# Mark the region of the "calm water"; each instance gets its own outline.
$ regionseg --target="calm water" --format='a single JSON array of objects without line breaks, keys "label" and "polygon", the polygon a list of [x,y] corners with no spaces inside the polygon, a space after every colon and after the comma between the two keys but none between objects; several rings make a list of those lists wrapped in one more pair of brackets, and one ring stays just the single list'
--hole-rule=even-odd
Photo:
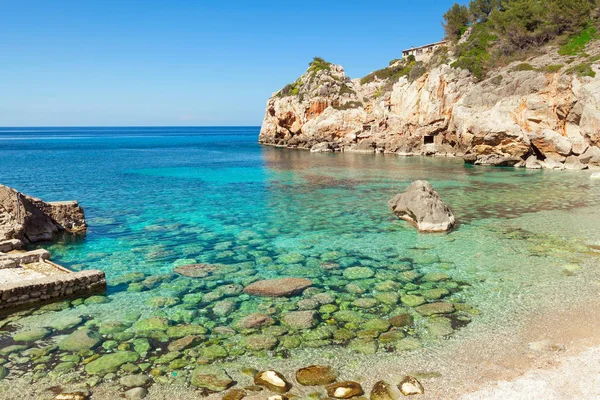
[{"label": "calm water", "polygon": [[[170,326],[189,324],[206,328],[206,342],[167,361],[151,351],[138,352],[140,360],[172,370],[184,370],[203,356],[208,360],[265,354],[266,349],[287,358],[291,349],[336,346],[366,353],[408,350],[449,335],[478,321],[480,310],[493,310],[501,301],[510,309],[511,299],[532,289],[523,281],[545,279],[558,285],[573,271],[564,272],[564,265],[584,265],[591,246],[600,242],[600,216],[591,216],[585,229],[567,229],[570,213],[600,203],[600,181],[591,180],[588,172],[535,171],[465,166],[459,159],[405,158],[387,155],[321,154],[264,147],[256,144],[259,128],[90,128],[0,129],[0,183],[49,201],[77,199],[84,208],[90,229],[84,239],[65,238],[43,246],[52,252],[53,260],[75,270],[104,269],[110,285],[108,303],[65,305],[65,310],[41,310],[10,325],[10,331],[49,324],[58,317],[83,316],[91,330],[102,330],[102,323],[129,320],[123,335],[103,334],[103,351],[110,353],[120,344],[128,348],[134,337],[146,337],[159,354],[174,337],[158,329],[146,335],[132,323],[154,315]],[[451,207],[461,224],[450,234],[423,235],[391,214],[386,201],[417,179],[428,179]],[[256,279],[283,276],[311,278],[315,286],[302,296],[289,299],[260,299],[240,293],[242,287]],[[203,280],[171,275],[174,267],[195,263],[219,264],[227,267]],[[16,352],[8,357],[12,375],[43,379],[45,374],[31,371],[36,357]],[[283,319],[287,312],[299,309],[315,309],[312,328],[290,328]],[[273,325],[241,330],[239,321],[255,311],[273,316]],[[429,316],[417,311],[420,303],[445,301],[454,305],[454,313]],[[404,313],[411,314],[414,324],[396,329],[380,322]],[[42,348],[72,331],[51,330],[52,335],[32,345]],[[53,366],[60,364],[63,352],[42,360]],[[516,283],[492,290],[508,276]],[[208,346],[221,346],[226,353],[215,356]],[[311,298],[319,293],[328,295],[318,301]],[[8,332],[3,344],[13,344]],[[361,326],[371,320],[368,330]]]}]

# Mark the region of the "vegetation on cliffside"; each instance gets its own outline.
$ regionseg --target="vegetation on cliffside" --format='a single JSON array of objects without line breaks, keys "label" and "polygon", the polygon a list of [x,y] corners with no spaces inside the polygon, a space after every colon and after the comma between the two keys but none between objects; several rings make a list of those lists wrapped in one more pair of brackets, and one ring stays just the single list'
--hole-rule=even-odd
[{"label": "vegetation on cliffside", "polygon": [[[456,60],[452,66],[469,70],[477,79],[483,79],[489,70],[497,66],[531,55],[531,51],[549,43],[561,45],[559,54],[574,56],[582,55],[586,45],[592,40],[599,37],[598,33],[600,0],[472,0],[468,6],[454,4],[444,15],[444,26],[447,39],[456,44],[455,52]],[[470,28],[470,35],[464,40],[459,40]]]}]

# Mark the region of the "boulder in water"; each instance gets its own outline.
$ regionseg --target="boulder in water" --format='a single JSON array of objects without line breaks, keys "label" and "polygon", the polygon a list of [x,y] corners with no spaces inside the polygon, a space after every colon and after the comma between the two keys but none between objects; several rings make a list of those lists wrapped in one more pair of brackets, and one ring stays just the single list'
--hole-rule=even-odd
[{"label": "boulder in water", "polygon": [[405,192],[397,195],[388,202],[389,206],[394,213],[400,218],[415,224],[420,231],[427,232],[439,232],[451,230],[455,223],[455,218],[449,207],[444,203],[439,195],[427,181],[419,180],[412,183]]}]

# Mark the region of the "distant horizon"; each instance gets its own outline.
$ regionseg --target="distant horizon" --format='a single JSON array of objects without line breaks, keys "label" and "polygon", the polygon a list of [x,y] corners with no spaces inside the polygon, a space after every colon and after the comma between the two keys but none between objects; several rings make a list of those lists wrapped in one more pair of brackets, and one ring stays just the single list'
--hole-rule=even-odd
[{"label": "distant horizon", "polygon": [[83,2],[30,0],[26,2],[8,2],[2,6],[0,33],[4,39],[0,44],[0,53],[4,55],[2,95],[0,99],[0,124],[10,127],[160,126],[259,126],[269,97],[306,71],[309,63],[316,55],[344,67],[348,76],[359,78],[388,65],[389,61],[402,57],[402,50],[438,41],[443,37],[442,16],[455,0],[425,0],[414,4],[384,0],[373,7],[357,1],[338,4],[307,0],[301,3],[283,3],[272,0],[212,2],[149,0],[141,4],[136,2],[90,1]]},{"label": "distant horizon", "polygon": [[238,128],[260,128],[262,125],[41,125],[37,126],[0,126],[0,129],[22,129],[33,128],[37,129],[42,128]]}]

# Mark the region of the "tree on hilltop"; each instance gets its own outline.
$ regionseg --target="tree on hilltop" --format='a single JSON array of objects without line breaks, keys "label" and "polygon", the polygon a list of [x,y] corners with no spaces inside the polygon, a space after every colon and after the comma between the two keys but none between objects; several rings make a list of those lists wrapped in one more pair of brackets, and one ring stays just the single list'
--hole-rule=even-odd
[{"label": "tree on hilltop", "polygon": [[452,40],[457,40],[465,30],[470,21],[468,8],[466,6],[455,3],[443,16],[444,20],[443,24],[446,38]]}]

